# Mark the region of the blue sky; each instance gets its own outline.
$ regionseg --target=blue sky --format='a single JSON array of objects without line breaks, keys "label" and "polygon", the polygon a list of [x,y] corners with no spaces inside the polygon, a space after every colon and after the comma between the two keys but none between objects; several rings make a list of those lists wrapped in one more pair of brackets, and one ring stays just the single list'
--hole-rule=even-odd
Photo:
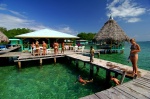
[{"label": "blue sky", "polygon": [[116,21],[129,37],[134,38],[138,41],[150,41],[150,8],[150,0],[0,0],[0,27],[4,27],[8,29],[19,28],[28,28],[32,29],[37,30],[45,28],[53,29],[59,31],[76,35],[81,32],[91,32],[96,33],[101,29],[104,24],[109,18],[110,14],[112,14],[114,19]]}]

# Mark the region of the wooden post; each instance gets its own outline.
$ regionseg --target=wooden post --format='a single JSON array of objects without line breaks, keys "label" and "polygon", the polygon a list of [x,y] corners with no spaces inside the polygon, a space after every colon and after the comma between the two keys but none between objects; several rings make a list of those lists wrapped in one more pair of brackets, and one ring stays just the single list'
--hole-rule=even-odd
[{"label": "wooden post", "polygon": [[56,65],[56,57],[54,57],[54,65]]},{"label": "wooden post", "polygon": [[86,64],[86,62],[84,62],[84,64],[83,68],[85,68]]},{"label": "wooden post", "polygon": [[40,58],[40,66],[42,66],[42,58]]},{"label": "wooden post", "polygon": [[93,79],[93,66],[94,65],[90,64],[90,76],[89,80]]},{"label": "wooden post", "polygon": [[79,68],[79,64],[77,58],[76,60],[76,68],[78,69]]},{"label": "wooden post", "polygon": [[21,61],[18,61],[18,66],[20,70],[21,68]]},{"label": "wooden post", "polygon": [[97,75],[98,75],[99,69],[98,65],[96,68],[97,69],[96,74]]},{"label": "wooden post", "polygon": [[120,83],[121,85],[123,83],[126,73],[124,70],[123,72]]},{"label": "wooden post", "polygon": [[118,73],[115,73],[115,78],[119,77],[118,76]]},{"label": "wooden post", "polygon": [[107,70],[106,68],[106,83],[109,83],[110,79],[110,70]]},{"label": "wooden post", "polygon": [[98,54],[98,59],[100,56],[100,51]]}]

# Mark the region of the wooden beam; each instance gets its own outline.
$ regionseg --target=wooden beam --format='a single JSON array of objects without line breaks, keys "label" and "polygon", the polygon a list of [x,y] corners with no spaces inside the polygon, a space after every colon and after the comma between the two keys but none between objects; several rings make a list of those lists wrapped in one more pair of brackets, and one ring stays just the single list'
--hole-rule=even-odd
[{"label": "wooden beam", "polygon": [[122,84],[124,80],[126,73],[124,70],[121,78],[120,83],[121,84]]},{"label": "wooden beam", "polygon": [[20,70],[21,68],[21,61],[18,61],[18,66]]},{"label": "wooden beam", "polygon": [[76,61],[76,68],[79,69],[79,64],[77,58]]},{"label": "wooden beam", "polygon": [[90,64],[90,76],[89,80],[93,79],[93,66],[94,65]]},{"label": "wooden beam", "polygon": [[110,79],[110,72],[111,74],[110,70],[106,69],[106,83],[109,83]]},{"label": "wooden beam", "polygon": [[56,57],[54,57],[54,65],[56,65]]},{"label": "wooden beam", "polygon": [[42,66],[42,58],[40,58],[40,66]]}]

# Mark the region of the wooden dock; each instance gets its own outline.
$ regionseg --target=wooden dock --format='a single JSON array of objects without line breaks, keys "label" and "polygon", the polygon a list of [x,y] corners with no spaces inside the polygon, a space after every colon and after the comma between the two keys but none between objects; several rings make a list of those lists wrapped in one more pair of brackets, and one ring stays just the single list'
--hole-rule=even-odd
[{"label": "wooden dock", "polygon": [[[150,99],[150,72],[145,70],[140,69],[138,70],[139,72],[138,77],[135,79],[126,83],[122,83],[125,76],[131,78],[133,77],[128,73],[128,72],[132,71],[132,67],[127,66],[122,64],[117,63],[104,60],[100,59],[94,58],[94,62],[91,63],[89,57],[78,54],[76,55],[77,54],[72,55],[74,54],[70,55],[65,55],[71,58],[76,60],[76,64],[77,64],[77,60],[82,61],[86,63],[90,64],[90,76],[93,72],[93,66],[95,66],[99,68],[102,68],[106,70],[106,81],[108,81],[110,73],[111,72],[113,72],[122,75],[121,81],[121,85],[119,85],[115,87],[99,92],[95,93],[91,95],[80,98],[81,99]],[[114,64],[111,66],[107,66],[108,63],[111,64],[109,63]],[[125,71],[126,73],[124,73]]]},{"label": "wooden dock", "polygon": [[128,82],[121,85],[119,85],[115,87],[99,92],[95,93],[91,95],[80,98],[81,99],[150,99],[150,72],[147,73],[147,74],[141,77]]},{"label": "wooden dock", "polygon": [[[66,56],[76,60],[76,61],[78,60],[83,62],[86,63],[90,64],[92,67],[91,67],[92,69],[94,65],[95,66],[99,68],[103,68],[104,69],[108,72],[114,72],[114,73],[122,75],[124,72],[124,71],[126,72],[125,76],[127,77],[131,77],[132,78],[131,74],[132,70],[132,67],[118,63],[113,62],[100,59],[94,58],[94,62],[90,62],[90,58],[88,56],[84,56],[80,54],[68,54],[70,55],[66,55]],[[138,77],[144,76],[148,71],[141,69],[139,69],[138,72]],[[109,75],[111,73],[107,74]]]},{"label": "wooden dock", "polygon": [[1,50],[0,53],[1,54],[7,53],[15,50],[21,47],[19,46],[14,46],[16,47],[11,47],[5,50]]}]

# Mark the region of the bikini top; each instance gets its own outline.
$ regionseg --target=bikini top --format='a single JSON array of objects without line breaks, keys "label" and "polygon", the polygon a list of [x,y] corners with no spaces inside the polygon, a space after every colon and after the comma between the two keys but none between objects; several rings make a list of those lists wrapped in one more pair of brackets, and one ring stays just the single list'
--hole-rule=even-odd
[{"label": "bikini top", "polygon": [[137,45],[131,45],[131,49],[130,47],[131,50],[136,50],[137,49]]}]

